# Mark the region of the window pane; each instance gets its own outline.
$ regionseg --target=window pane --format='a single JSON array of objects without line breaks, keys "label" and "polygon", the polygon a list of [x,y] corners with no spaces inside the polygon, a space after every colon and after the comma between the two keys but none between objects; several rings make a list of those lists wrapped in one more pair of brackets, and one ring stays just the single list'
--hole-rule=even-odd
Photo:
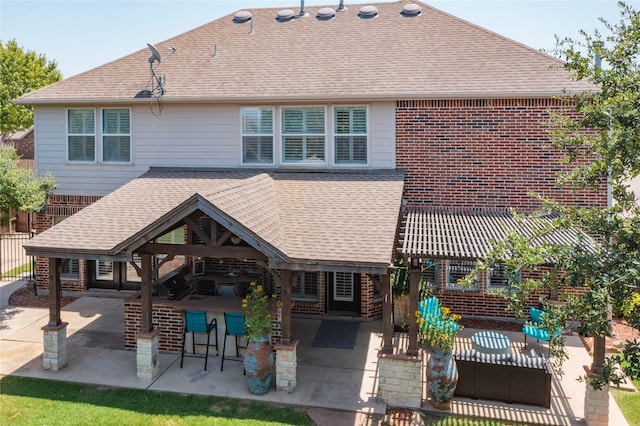
[{"label": "window pane", "polygon": [[318,273],[314,272],[306,272],[298,278],[296,284],[292,288],[292,293],[295,297],[302,298],[317,299],[318,279]]},{"label": "window pane", "polygon": [[94,109],[70,109],[68,112],[68,134],[95,134],[95,124]]},{"label": "window pane", "polygon": [[353,287],[353,274],[347,273],[335,272],[334,295],[334,299],[337,301],[347,301],[351,302],[354,300]]},{"label": "window pane", "polygon": [[336,158],[336,163],[343,163],[366,164],[367,160],[367,140],[366,136],[336,136],[335,140]]},{"label": "window pane", "polygon": [[243,163],[273,163],[273,137],[269,136],[243,136]]},{"label": "window pane", "polygon": [[103,134],[130,134],[130,115],[128,109],[105,109],[103,112]]},{"label": "window pane", "polygon": [[130,162],[130,136],[103,136],[103,162]]},{"label": "window pane", "polygon": [[304,114],[301,109],[283,109],[283,133],[298,133],[296,134],[304,133],[304,120],[303,116]]},{"label": "window pane", "polygon": [[306,137],[306,154],[305,156],[307,160],[324,160],[325,157],[324,152],[324,137]]},{"label": "window pane", "polygon": [[284,161],[301,161],[303,158],[303,137],[283,137],[283,157]]},{"label": "window pane", "polygon": [[88,161],[92,162],[95,161],[95,136],[69,136],[68,145],[68,157],[70,161]]},{"label": "window pane", "polygon": [[96,263],[96,280],[106,280],[113,281],[113,262],[107,261],[98,260]]},{"label": "window pane", "polygon": [[499,263],[494,265],[492,269],[488,271],[487,277],[488,279],[488,285],[491,287],[508,287],[512,284],[518,283],[520,280],[520,274],[518,273],[511,277],[507,277],[506,271],[503,263]]},{"label": "window pane", "polygon": [[306,111],[306,133],[324,133],[324,108],[309,108],[304,111]]},{"label": "window pane", "polygon": [[335,132],[341,134],[350,133],[367,134],[367,111],[365,107],[337,107],[335,110]]},{"label": "window pane", "polygon": [[320,107],[315,108],[284,108],[282,112],[283,122],[283,134],[324,134],[324,108]]},{"label": "window pane", "polygon": [[273,134],[273,112],[272,108],[242,108],[242,130],[244,134]]},{"label": "window pane", "polygon": [[[465,278],[475,267],[476,263],[472,261],[448,261],[448,271],[447,287],[456,288],[460,288],[461,284],[457,281]],[[477,288],[478,284],[477,279],[474,283],[473,288]]]}]

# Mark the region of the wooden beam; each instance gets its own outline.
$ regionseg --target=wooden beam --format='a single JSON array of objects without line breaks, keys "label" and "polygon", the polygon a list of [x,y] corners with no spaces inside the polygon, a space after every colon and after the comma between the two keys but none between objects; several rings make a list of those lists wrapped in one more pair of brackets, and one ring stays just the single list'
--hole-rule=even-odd
[{"label": "wooden beam", "polygon": [[393,330],[394,332],[392,300],[391,278],[390,273],[381,276],[380,284],[383,301],[383,344],[382,351],[386,353],[391,353],[393,350]]},{"label": "wooden beam", "polygon": [[292,281],[291,271],[287,269],[281,270],[280,279],[282,310],[282,332],[281,343],[286,344],[290,344],[292,340],[292,296],[291,292],[292,286]]},{"label": "wooden beam", "polygon": [[141,294],[141,333],[148,333],[153,330],[152,313],[152,256],[148,254],[141,255],[142,271]]},{"label": "wooden beam", "polygon": [[61,295],[62,293],[60,276],[61,264],[61,258],[48,258],[49,268],[49,320],[48,327],[56,327],[61,325]]},{"label": "wooden beam", "polygon": [[[418,328],[414,312],[415,313],[418,309],[419,289],[419,284],[421,277],[421,271],[420,266],[410,266],[409,272],[410,276],[410,295],[409,312],[413,315],[409,322],[409,338],[407,355],[414,356],[418,356],[418,347],[417,340]],[[410,265],[413,263],[410,258]]]},{"label": "wooden beam", "polygon": [[266,256],[251,247],[237,246],[209,246],[198,244],[178,244],[156,243],[147,243],[135,251],[141,254],[148,254],[155,255],[160,254],[175,255],[198,256],[217,258],[230,258],[254,260],[267,260]]},{"label": "wooden beam", "polygon": [[196,222],[189,217],[185,217],[184,221],[187,225],[187,229],[196,233],[201,240],[205,245],[211,245],[211,239]]}]

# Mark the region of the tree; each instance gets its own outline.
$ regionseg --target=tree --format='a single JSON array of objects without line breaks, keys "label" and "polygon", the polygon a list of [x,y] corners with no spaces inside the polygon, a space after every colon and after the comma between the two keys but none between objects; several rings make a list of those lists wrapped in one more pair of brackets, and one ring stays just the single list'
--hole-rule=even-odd
[{"label": "tree", "polygon": [[11,104],[10,101],[26,93],[61,80],[62,76],[55,61],[48,61],[45,56],[20,47],[15,40],[10,40],[5,45],[0,42],[0,135],[4,139],[15,132],[29,128],[33,123],[33,116],[31,110],[24,106]]},{"label": "tree", "polygon": [[[534,216],[554,217],[549,226],[540,228],[538,234],[528,238],[513,233],[496,245],[487,258],[479,262],[475,272],[492,268],[496,262],[504,262],[507,276],[516,276],[519,269],[534,268],[546,259],[554,259],[555,269],[539,278],[521,283],[513,282],[521,291],[506,295],[510,309],[522,317],[527,296],[543,288],[568,286],[585,288],[585,292],[578,296],[565,296],[566,305],[550,307],[547,325],[550,332],[566,324],[567,319],[577,320],[580,332],[595,337],[596,345],[592,369],[595,374],[588,376],[589,382],[596,390],[609,383],[618,384],[621,378],[615,364],[624,361],[626,375],[640,378],[640,342],[628,342],[623,357],[604,358],[604,338],[611,333],[609,309],[619,310],[631,300],[640,300],[640,194],[634,196],[629,187],[629,180],[640,176],[640,54],[640,12],[620,1],[620,22],[614,25],[601,20],[609,34],[581,32],[582,41],[567,38],[558,40],[557,54],[565,61],[565,66],[577,80],[590,80],[598,89],[570,98],[576,110],[551,115],[550,126],[552,144],[566,154],[563,161],[572,166],[569,172],[559,177],[558,184],[570,189],[590,188],[595,191],[606,191],[608,182],[611,202],[609,207],[572,205],[538,197],[544,206]],[[558,232],[564,230],[576,230],[594,238],[576,245],[540,244],[540,234]],[[560,362],[565,358],[562,337],[552,339],[552,352]]]},{"label": "tree", "polygon": [[14,148],[6,145],[0,145],[0,224],[7,224],[14,210],[25,211],[39,211],[47,202],[47,197],[55,187],[54,180],[50,175],[40,177],[35,175],[31,169],[18,167],[18,161],[19,157]]}]

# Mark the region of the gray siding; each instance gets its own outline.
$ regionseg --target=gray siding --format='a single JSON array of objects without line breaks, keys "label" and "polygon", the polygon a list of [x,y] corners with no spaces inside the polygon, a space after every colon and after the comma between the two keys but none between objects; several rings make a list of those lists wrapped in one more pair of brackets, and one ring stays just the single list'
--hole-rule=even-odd
[{"label": "gray siding", "polygon": [[[57,179],[57,194],[74,195],[104,195],[143,173],[151,167],[241,167],[240,105],[221,105],[202,104],[196,105],[165,104],[159,116],[156,104],[152,110],[148,104],[131,106],[132,146],[132,164],[75,164],[66,162],[66,106],[40,106],[36,108],[35,123],[35,132],[36,147],[35,162],[38,173],[51,173]],[[367,168],[383,169],[395,167],[395,102],[369,103],[370,153],[370,163]],[[89,105],[96,108],[96,114],[100,114],[100,106]]]}]

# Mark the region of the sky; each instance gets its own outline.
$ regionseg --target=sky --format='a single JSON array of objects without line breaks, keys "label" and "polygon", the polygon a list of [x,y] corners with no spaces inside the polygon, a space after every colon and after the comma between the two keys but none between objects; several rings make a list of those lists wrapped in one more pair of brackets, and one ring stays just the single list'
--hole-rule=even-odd
[{"label": "sky", "polygon": [[[22,48],[44,55],[50,60],[55,60],[64,77],[70,77],[114,60],[146,47],[147,43],[156,44],[239,10],[257,8],[299,8],[300,0],[114,0],[0,0],[0,38],[3,43],[15,39]],[[580,28],[592,34],[594,29],[604,30],[599,17],[616,24],[620,19],[620,10],[616,0],[422,0],[427,4],[536,49],[552,50],[557,42],[555,36],[578,38]],[[340,0],[305,0],[305,8],[323,5],[337,5]],[[359,8],[368,3],[378,3],[384,0],[345,0],[345,6]],[[639,0],[627,0],[628,3],[638,7]]]}]

